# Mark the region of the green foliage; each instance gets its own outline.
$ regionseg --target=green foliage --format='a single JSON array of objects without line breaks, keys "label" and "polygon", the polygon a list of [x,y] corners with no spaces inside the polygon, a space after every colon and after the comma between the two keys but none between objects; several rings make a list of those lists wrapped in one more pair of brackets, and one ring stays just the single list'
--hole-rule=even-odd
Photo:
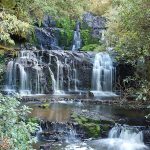
[{"label": "green foliage", "polygon": [[[149,69],[150,63],[149,64],[150,46],[150,27],[149,29],[150,25],[149,9],[150,1],[148,0],[114,0],[113,3],[112,8],[111,8],[106,16],[108,21],[108,29],[106,33],[107,42],[108,46],[114,47],[120,59],[126,60],[126,62],[130,62],[137,70],[136,74],[143,74],[139,76],[141,77],[135,77],[134,79],[134,83],[138,82],[137,83],[136,86],[126,88],[127,92],[128,93],[132,94],[137,95],[137,100],[146,100],[150,99],[149,93],[150,85],[149,87],[150,75]],[[144,60],[142,65],[142,69],[143,68],[147,71],[145,76],[145,72],[139,71],[139,66],[137,62],[140,60]]]},{"label": "green foliage", "polygon": [[99,52],[106,51],[106,49],[104,45],[96,44],[91,44],[83,46],[81,50],[86,51],[92,51]]},{"label": "green foliage", "polygon": [[84,127],[84,129],[89,137],[93,137],[96,138],[100,136],[101,131],[100,124],[99,126],[100,121],[89,119],[83,116],[78,116],[75,114],[73,114],[72,117],[76,123],[77,122],[83,129]]},{"label": "green foliage", "polygon": [[4,80],[5,68],[5,59],[4,55],[0,55],[0,84],[3,85],[4,84]]},{"label": "green foliage", "polygon": [[7,96],[7,97],[0,95],[0,140],[3,141],[4,139],[8,139],[9,149],[17,150],[19,149],[23,150],[32,149],[32,147],[31,145],[34,141],[35,140],[31,137],[31,133],[35,132],[35,130],[37,126],[37,124],[30,122],[26,122],[26,119],[27,115],[30,111],[28,107],[24,106],[20,106],[20,102],[15,98]]},{"label": "green foliage", "polygon": [[70,49],[70,45],[72,45],[73,34],[73,30],[69,30],[65,29],[66,30],[61,30],[59,41],[59,45],[63,47],[64,47],[65,50]]},{"label": "green foliage", "polygon": [[48,102],[46,102],[42,104],[38,107],[45,109],[48,109],[50,105],[50,103]]},{"label": "green foliage", "polygon": [[67,17],[63,18],[58,18],[56,21],[56,25],[58,28],[62,28],[62,30],[60,32],[59,45],[64,47],[64,49],[70,49],[70,45],[72,45],[73,33],[74,27],[75,29],[75,24],[76,24],[75,20],[73,20]]},{"label": "green foliage", "polygon": [[[27,30],[29,29],[29,24],[32,25],[36,22],[40,25],[45,14],[48,15],[52,16],[57,20],[57,25],[61,27],[65,28],[68,37],[70,37],[71,33],[69,30],[73,30],[74,28],[75,22],[70,20],[79,20],[84,12],[89,11],[93,11],[93,13],[97,14],[101,11],[103,11],[102,15],[105,11],[102,10],[107,10],[109,8],[104,6],[108,5],[107,6],[111,4],[109,0],[105,1],[101,0],[70,0],[21,0],[1,0],[0,3],[0,8],[2,11],[0,15],[0,20],[1,24],[0,29],[0,39],[2,43],[7,43],[14,44],[14,42],[12,38],[11,39],[11,35],[18,35],[22,37],[26,37]],[[91,44],[93,43],[88,43]]]},{"label": "green foliage", "polygon": [[8,14],[4,12],[0,12],[0,34],[1,32],[0,37],[0,42],[6,44],[4,43],[15,44],[13,38],[12,40],[11,35],[17,35],[21,37],[25,38],[27,34],[30,27],[28,23],[20,21],[21,20],[18,20],[16,16]]},{"label": "green foliage", "polygon": [[136,92],[137,96],[136,100],[141,100],[146,101],[150,100],[150,83],[145,80],[141,82],[140,87]]},{"label": "green foliage", "polygon": [[85,47],[85,45],[94,44],[99,44],[99,40],[96,38],[92,37],[92,32],[90,27],[89,29],[83,30],[81,30],[81,36],[83,40],[82,43]]},{"label": "green foliage", "polygon": [[[128,96],[133,96],[134,94],[135,100],[140,101],[149,101],[150,99],[150,83],[143,79],[137,74],[136,73],[134,77],[128,77],[125,79],[124,80],[124,99],[127,99]],[[135,85],[131,87],[131,84]]]},{"label": "green foliage", "polygon": [[69,18],[69,17],[66,17],[62,18],[57,18],[56,21],[56,25],[58,28],[62,28],[68,30],[74,30],[76,24],[75,20]]},{"label": "green foliage", "polygon": [[98,38],[96,38],[92,37],[92,33],[91,28],[87,28],[89,29],[81,29],[81,35],[83,48],[82,46],[81,50],[86,51],[101,51],[101,44]]},{"label": "green foliage", "polygon": [[96,15],[104,15],[111,5],[112,4],[112,0],[87,0],[90,2],[86,2],[89,4],[87,8],[88,11],[94,13]]},{"label": "green foliage", "polygon": [[96,138],[100,136],[100,130],[101,132],[100,125],[93,123],[86,123],[85,122],[84,127],[87,132],[90,138],[91,137],[95,137]]},{"label": "green foliage", "polygon": [[144,57],[149,55],[150,53],[150,44],[149,46],[150,40],[149,15],[149,8],[148,10],[149,4],[149,0],[121,0],[119,0],[114,1],[112,9],[109,11],[108,20],[107,40],[109,41],[110,46],[114,46],[118,53],[120,53],[120,56],[134,62],[140,57]]}]

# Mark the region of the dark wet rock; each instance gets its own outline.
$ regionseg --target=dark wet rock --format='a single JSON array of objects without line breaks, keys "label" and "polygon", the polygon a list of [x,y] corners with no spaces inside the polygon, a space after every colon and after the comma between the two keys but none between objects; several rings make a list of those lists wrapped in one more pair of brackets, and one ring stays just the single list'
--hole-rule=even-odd
[{"label": "dark wet rock", "polygon": [[35,30],[35,34],[38,46],[37,44],[37,47],[51,50],[52,49],[58,50],[62,49],[58,46],[58,37],[56,37],[60,34],[54,34],[58,32],[59,32],[59,31],[52,28],[42,28],[36,27]]},{"label": "dark wet rock", "polygon": [[94,98],[94,94],[93,93],[89,91],[88,93],[87,91],[86,98]]},{"label": "dark wet rock", "polygon": [[47,144],[41,145],[40,146],[40,150],[51,150],[51,146],[48,142]]},{"label": "dark wet rock", "polygon": [[118,123],[122,125],[125,124],[127,124],[128,120],[129,119],[123,118],[122,118],[118,120]]},{"label": "dark wet rock", "polygon": [[[79,125],[72,122],[69,122],[63,123],[44,121],[44,120],[40,122],[40,125],[42,129],[42,131],[39,135],[39,139],[42,141],[52,142],[56,142],[60,141],[62,142],[66,141],[68,137],[72,136],[73,133],[76,138],[82,139],[82,140],[87,138],[87,136],[84,131]],[[76,132],[73,131],[75,130]],[[77,134],[74,134],[75,133]]]},{"label": "dark wet rock", "polygon": [[51,17],[53,16],[45,15],[42,22],[42,27],[55,27],[56,25],[56,21]]},{"label": "dark wet rock", "polygon": [[150,128],[143,131],[143,138],[145,143],[149,146],[150,146]]},{"label": "dark wet rock", "polygon": [[145,118],[143,117],[144,118],[139,117],[141,118],[128,118],[127,124],[131,125],[135,125],[146,126],[150,125],[150,124],[147,123]]},{"label": "dark wet rock", "polygon": [[92,28],[92,33],[93,37],[99,38],[103,36],[102,35],[103,30],[106,30],[106,18],[100,16],[96,16],[89,12],[87,12],[87,13],[83,15],[83,20],[88,26]]},{"label": "dark wet rock", "polygon": [[114,126],[114,122],[112,123],[111,121],[107,120],[95,120],[95,119],[93,120],[92,118],[88,118],[84,116],[80,115],[78,115],[74,113],[73,115],[72,113],[72,119],[77,125],[78,123],[78,126],[84,130],[87,137],[89,138],[94,137],[92,138],[103,137],[107,137],[109,130]]}]

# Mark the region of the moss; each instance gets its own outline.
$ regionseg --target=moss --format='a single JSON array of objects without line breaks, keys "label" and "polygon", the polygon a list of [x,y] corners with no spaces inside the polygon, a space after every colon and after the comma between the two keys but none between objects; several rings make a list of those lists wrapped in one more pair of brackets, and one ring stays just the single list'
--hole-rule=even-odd
[{"label": "moss", "polygon": [[107,124],[114,125],[116,123],[112,120],[100,120],[101,124]]},{"label": "moss", "polygon": [[45,109],[49,108],[50,103],[49,105],[49,103],[44,103],[38,107]]},{"label": "moss", "polygon": [[30,122],[38,124],[39,123],[39,119],[37,118],[32,117],[28,119],[27,122]]},{"label": "moss", "polygon": [[99,39],[92,37],[92,32],[90,28],[89,29],[83,30],[81,30],[81,34],[82,42],[83,46],[91,44],[99,44]]},{"label": "moss", "polygon": [[96,120],[88,118],[88,122],[92,122],[96,124],[100,124],[102,122],[100,120]]},{"label": "moss", "polygon": [[71,44],[72,46],[73,34],[73,30],[63,29],[62,31],[61,29],[59,41],[59,44],[62,48],[63,46],[65,50],[71,49],[70,48]]},{"label": "moss", "polygon": [[56,19],[56,26],[59,28],[61,28],[69,30],[74,30],[76,22],[76,21],[67,17],[63,18],[60,18]]},{"label": "moss", "polygon": [[83,116],[78,116],[77,114],[73,113],[72,116],[71,116],[74,121],[79,124],[80,127],[83,128],[88,136],[88,137],[92,137],[95,138],[103,136],[104,131],[105,132],[107,133],[110,129],[111,126],[115,124],[114,123],[113,121],[105,120],[96,120],[89,118],[87,118]]},{"label": "moss", "polygon": [[87,132],[88,136],[96,138],[100,136],[101,130],[99,124],[91,123],[86,123],[82,126],[84,127],[86,132]]},{"label": "moss", "polygon": [[110,125],[106,124],[102,125],[101,124],[101,129],[104,131],[109,131],[110,129]]},{"label": "moss", "polygon": [[88,119],[82,116],[79,116],[79,117],[83,124],[84,123],[89,122]]},{"label": "moss", "polygon": [[86,51],[90,51],[101,52],[106,50],[106,48],[103,44],[102,46],[99,42],[99,44],[92,44],[86,45],[81,48],[81,50]]},{"label": "moss", "polygon": [[95,138],[99,137],[101,132],[100,128],[99,121],[94,121],[96,120],[89,119],[83,116],[78,116],[74,114],[73,113],[72,117],[76,123],[77,122],[80,126],[81,127],[85,130],[85,131],[89,137],[91,137]]}]

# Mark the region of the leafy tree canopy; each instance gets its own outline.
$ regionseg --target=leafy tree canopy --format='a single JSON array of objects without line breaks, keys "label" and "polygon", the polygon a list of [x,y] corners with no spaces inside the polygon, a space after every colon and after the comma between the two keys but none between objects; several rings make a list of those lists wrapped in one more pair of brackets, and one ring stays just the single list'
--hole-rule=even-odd
[{"label": "leafy tree canopy", "polygon": [[109,46],[114,46],[117,51],[120,55],[122,57],[132,61],[137,60],[137,58],[142,57],[149,56],[150,52],[150,14],[149,16],[150,12],[149,5],[150,7],[150,1],[148,0],[115,0],[108,14],[107,13],[108,22],[107,39],[109,43]]},{"label": "leafy tree canopy", "polygon": [[0,23],[1,21],[0,30],[1,34],[0,38],[0,42],[8,44],[8,43],[13,44],[14,44],[14,42],[11,37],[11,35],[19,35],[19,36],[24,38],[33,24],[38,21],[39,22],[42,20],[44,15],[48,14],[52,16],[56,19],[70,18],[71,19],[79,19],[85,11],[90,11],[94,13],[95,14],[103,14],[107,10],[109,5],[111,4],[111,0],[59,0],[10,0],[0,0]]}]

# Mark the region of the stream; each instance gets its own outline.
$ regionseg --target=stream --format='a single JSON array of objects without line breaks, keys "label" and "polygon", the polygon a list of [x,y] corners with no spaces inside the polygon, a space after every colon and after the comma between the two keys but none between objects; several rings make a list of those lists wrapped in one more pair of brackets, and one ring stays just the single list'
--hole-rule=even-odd
[{"label": "stream", "polygon": [[[40,126],[39,130],[36,135],[38,142],[34,145],[36,149],[40,149],[47,150],[51,149],[54,150],[149,150],[149,141],[146,141],[144,133],[147,129],[146,125],[143,120],[145,115],[149,112],[146,110],[141,111],[134,109],[124,109],[117,106],[105,104],[98,104],[100,105],[87,103],[82,103],[78,100],[74,102],[70,101],[63,101],[51,102],[43,109],[42,104],[37,102],[27,103],[27,105],[31,107],[32,111],[29,117],[34,117],[40,119]],[[77,114],[97,120],[111,120],[117,123],[111,128],[107,134],[107,137],[90,138],[82,137],[82,131],[79,131],[78,127],[70,122],[72,113],[77,113]]]}]

